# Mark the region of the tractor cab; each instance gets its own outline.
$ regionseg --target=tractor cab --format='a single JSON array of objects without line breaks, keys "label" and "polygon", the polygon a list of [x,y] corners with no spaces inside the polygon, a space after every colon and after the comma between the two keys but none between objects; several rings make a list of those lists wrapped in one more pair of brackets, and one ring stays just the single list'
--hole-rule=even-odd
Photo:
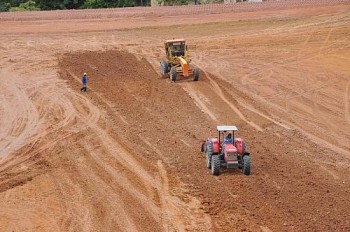
[{"label": "tractor cab", "polygon": [[[238,130],[236,126],[217,126],[217,127],[219,142],[221,149],[224,146],[228,145],[232,145],[233,147],[235,139],[234,135],[235,131],[239,131]],[[231,133],[232,137],[232,143],[228,142],[225,141],[226,136]]]},{"label": "tractor cab", "polygon": [[167,40],[165,43],[165,47],[167,58],[170,60],[174,58],[172,57],[185,57],[186,55],[186,44],[184,39],[179,39],[175,40]]}]

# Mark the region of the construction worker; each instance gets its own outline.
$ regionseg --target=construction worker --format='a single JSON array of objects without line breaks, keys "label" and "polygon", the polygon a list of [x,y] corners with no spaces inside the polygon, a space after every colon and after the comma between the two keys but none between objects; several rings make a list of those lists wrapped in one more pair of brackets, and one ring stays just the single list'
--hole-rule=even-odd
[{"label": "construction worker", "polygon": [[224,140],[224,144],[228,143],[233,144],[233,140],[232,135],[230,132],[225,138]]},{"label": "construction worker", "polygon": [[82,91],[86,92],[87,90],[87,73],[84,73],[82,77],[82,84],[81,93]]}]

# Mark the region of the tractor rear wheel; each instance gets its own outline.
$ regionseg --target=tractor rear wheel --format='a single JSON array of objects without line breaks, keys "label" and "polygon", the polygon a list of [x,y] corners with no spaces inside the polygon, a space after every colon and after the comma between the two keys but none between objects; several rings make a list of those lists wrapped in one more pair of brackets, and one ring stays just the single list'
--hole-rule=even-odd
[{"label": "tractor rear wheel", "polygon": [[206,148],[206,152],[211,155],[213,152],[213,147],[211,143],[212,142],[208,142]]},{"label": "tractor rear wheel", "polygon": [[211,157],[213,153],[213,147],[211,143],[209,142],[207,145],[205,151],[206,149],[205,153],[206,151],[206,158],[207,168],[210,169],[211,167]]},{"label": "tractor rear wheel", "polygon": [[174,82],[176,81],[177,73],[176,68],[174,67],[172,67],[170,71],[170,80]]},{"label": "tractor rear wheel", "polygon": [[[242,142],[242,154],[240,155],[244,156],[246,152],[246,145],[244,139]],[[238,166],[239,169],[243,169],[243,165],[242,165],[244,162],[244,158],[242,161],[242,164]]]},{"label": "tractor rear wheel", "polygon": [[206,156],[206,165],[208,169],[211,169],[211,163],[210,154],[207,153]]},{"label": "tractor rear wheel", "polygon": [[198,81],[199,77],[199,69],[198,68],[194,68],[193,75],[193,81]]},{"label": "tractor rear wheel", "polygon": [[168,65],[165,61],[161,61],[160,64],[160,72],[162,77],[164,77],[167,72],[168,74]]},{"label": "tractor rear wheel", "polygon": [[251,157],[249,155],[245,155],[243,158],[243,174],[246,175],[250,175],[251,163]]},{"label": "tractor rear wheel", "polygon": [[220,159],[218,155],[213,155],[211,161],[211,173],[214,175],[218,176],[220,173]]},{"label": "tractor rear wheel", "polygon": [[243,139],[242,144],[242,155],[243,155],[247,152],[246,145],[245,141]]}]

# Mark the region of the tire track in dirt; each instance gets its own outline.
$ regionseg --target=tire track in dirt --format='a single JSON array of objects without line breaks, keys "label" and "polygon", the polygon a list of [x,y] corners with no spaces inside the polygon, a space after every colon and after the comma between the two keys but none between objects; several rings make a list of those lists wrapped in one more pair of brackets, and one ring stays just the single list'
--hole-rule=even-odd
[{"label": "tire track in dirt", "polygon": [[[165,175],[164,170],[160,169],[161,174],[161,178],[158,179],[157,177],[150,173],[135,159],[135,155],[130,153],[123,145],[114,138],[113,138],[102,128],[97,124],[97,120],[87,124],[94,132],[98,136],[99,142],[107,152],[109,156],[113,157],[121,165],[135,176],[139,181],[143,183],[143,186],[147,186],[147,192],[154,196],[159,197],[161,202],[163,202],[161,211],[160,209],[154,212],[161,215],[164,230],[179,230],[181,231],[189,226],[196,228],[200,228],[204,226],[207,228],[210,224],[195,221],[190,223],[187,218],[191,218],[191,211],[184,212],[186,205],[179,206],[176,197],[170,197],[169,188],[167,182],[167,178]],[[153,212],[156,208],[150,203],[146,203],[150,201],[144,199],[148,196],[129,190],[125,190],[134,193],[130,195],[138,201],[141,202],[146,211]],[[161,152],[152,145],[144,138],[141,140],[148,144],[151,149],[156,151],[157,154],[161,156]],[[108,101],[102,98],[97,92],[96,96],[103,102],[110,107],[114,108]],[[131,183],[128,184],[127,179],[124,179],[123,188],[132,187]],[[69,75],[73,77],[76,82],[80,82],[79,78],[69,71]],[[109,169],[107,163],[103,163],[103,167],[108,169],[111,176],[113,172],[110,167]],[[88,107],[90,113],[96,111],[92,105]],[[94,87],[89,87],[90,93],[95,95]],[[78,119],[82,120],[84,116],[80,115]],[[158,161],[158,168],[163,166]],[[177,218],[179,219],[173,222],[173,217]],[[156,218],[157,214],[153,214],[153,218]],[[118,176],[114,173],[115,180]],[[132,94],[131,90],[127,91]],[[95,159],[98,155],[94,155]],[[174,199],[176,202],[173,203]]]},{"label": "tire track in dirt", "polygon": [[[68,93],[64,93],[54,94],[53,101],[49,101],[49,104],[38,111],[47,111],[47,109],[54,108],[58,112],[54,119],[58,123],[48,126],[52,128],[37,135],[36,139],[55,136],[55,139],[49,141],[44,144],[39,143],[39,147],[35,148],[31,147],[25,154],[26,158],[38,153],[50,150],[50,148],[56,146],[58,142],[66,140],[73,133],[66,133],[63,131],[72,130],[72,127],[76,127],[75,130],[80,127],[75,124],[81,124],[81,122],[94,125],[99,119],[100,115],[99,110],[95,107],[84,97],[69,90]],[[82,216],[74,217],[74,209],[79,206],[74,204],[72,206],[68,205],[66,208],[68,215],[71,215],[73,219],[68,219],[67,224],[69,229],[72,221],[78,222],[84,220],[88,214],[87,210],[82,210],[87,212],[81,214]],[[40,100],[40,105],[47,100],[45,97],[49,96],[53,91],[49,91],[43,96],[38,95],[46,100]],[[122,226],[121,228],[129,228],[134,231],[135,227],[135,223],[128,223],[129,227]],[[79,225],[84,228],[85,223],[80,223],[71,228],[73,230],[79,230]],[[79,188],[75,190],[78,196],[82,195]],[[31,226],[29,222],[23,224],[31,228]],[[70,189],[69,184],[66,189]],[[81,202],[78,198],[76,202]],[[18,158],[15,162],[19,162]],[[25,116],[30,118],[30,115]],[[56,136],[58,132],[60,135]],[[140,175],[143,177],[146,175]],[[23,95],[17,94],[21,96]]]},{"label": "tire track in dirt", "polygon": [[[113,104],[103,98],[100,94],[95,91],[94,90],[93,88],[89,87],[90,90],[94,91],[94,94],[99,97],[100,100],[104,102],[104,103],[108,105],[108,107],[113,108],[114,108]],[[121,115],[117,112],[115,112],[119,117],[121,121],[127,125],[129,125],[129,124],[126,119],[126,118]],[[72,71],[67,70],[68,74],[72,76],[77,82],[81,82],[81,81],[78,76],[74,75],[72,72]],[[77,94],[78,97],[81,98],[83,97]],[[97,119],[96,117],[95,122],[97,122],[98,118]],[[84,102],[85,101],[88,99],[84,98]],[[96,67],[92,68],[95,69],[96,69]],[[91,109],[91,106],[90,107]]]},{"label": "tire track in dirt", "polygon": [[[232,89],[225,88],[226,93],[230,94],[237,104],[238,104],[242,107],[257,115],[257,116],[269,121],[277,125],[289,130],[291,126],[289,126],[284,123],[279,122],[267,115],[247,104],[245,100],[241,96],[240,94],[233,94],[233,92],[241,92],[236,89],[240,87],[235,87],[235,83],[228,85],[228,83],[223,83],[222,86],[228,86]],[[210,66],[216,66],[213,61],[206,60],[210,53],[210,51],[205,51],[201,56],[196,55],[196,63],[203,69]],[[252,122],[246,119],[242,112],[234,105],[230,103],[229,107],[244,121],[249,124],[253,127],[258,131],[262,131],[263,130],[256,122]],[[225,103],[230,102],[225,97],[217,82],[210,78],[210,74],[206,72],[206,76],[210,81],[211,85],[215,91],[221,98]],[[225,61],[223,58],[219,65],[223,66],[217,70],[225,70],[230,69],[230,65],[224,65]],[[272,76],[272,69],[270,73]],[[243,94],[247,94],[245,91]],[[268,77],[264,77],[264,79],[266,78]],[[226,78],[221,77],[224,79]],[[253,80],[256,81],[258,80]]]},{"label": "tire track in dirt", "polygon": [[[331,145],[334,151],[339,151],[346,152],[343,154],[349,154],[349,152],[338,147],[342,145],[339,143],[340,137],[332,131],[337,131],[339,127],[338,122],[334,122],[333,120],[329,120],[334,116],[329,115],[330,113],[322,111],[332,110],[324,104],[320,103],[320,99],[319,94],[324,89],[336,84],[332,77],[334,74],[328,71],[325,66],[320,66],[319,68],[324,79],[322,83],[318,86],[314,87],[306,93],[302,93],[299,95],[311,100],[313,106],[312,113],[315,119],[313,120],[315,125],[320,124],[322,125],[322,129],[324,132],[328,132],[328,138],[322,139],[318,139],[317,141],[323,140],[335,144],[335,146]],[[313,29],[305,41],[299,53],[298,58],[299,67],[304,67],[306,62],[304,61],[319,59],[321,63],[321,57],[327,56],[328,51],[332,46],[335,42],[330,41],[330,37],[335,34],[335,30],[338,28],[329,28],[323,39],[319,40],[320,46],[318,52],[314,54],[310,53],[309,56],[306,55],[307,51],[307,46],[310,42],[311,39],[314,34],[317,34],[317,28]],[[310,76],[307,72],[305,86],[313,86],[316,84],[307,81]],[[330,19],[323,22],[327,25],[335,23]],[[303,51],[305,57],[301,61],[300,55]],[[306,96],[311,92],[311,96]],[[304,68],[304,72],[307,70]]]},{"label": "tire track in dirt", "polygon": [[[115,141],[106,141],[105,135],[103,131],[98,126],[93,126],[98,121],[99,115],[97,108],[92,105],[86,98],[74,96],[70,99],[62,98],[65,103],[67,107],[62,111],[66,112],[63,114],[76,115],[72,118],[78,118],[78,121],[85,121],[88,125],[92,125],[98,136],[102,136],[103,141],[105,141],[105,146],[110,149]],[[71,203],[73,204],[66,205],[66,211],[67,215],[71,215],[72,218],[65,222],[63,226],[70,229],[75,231],[85,227],[84,218],[86,218],[88,214],[88,211],[80,206],[78,202],[82,202],[78,198]],[[54,140],[50,142],[46,143],[38,148],[27,154],[29,157],[32,153],[36,153],[40,151],[44,151],[57,144],[59,141],[65,138],[59,137]],[[126,224],[121,225],[120,229],[127,228],[134,230],[136,229],[135,223],[130,222],[126,215],[123,221],[127,223]],[[78,188],[71,188],[67,181],[66,184],[63,184],[65,189],[74,189],[67,195],[75,195],[79,196],[81,191],[83,191]],[[143,170],[140,166],[133,162],[130,166],[125,166],[130,168],[131,171],[136,165],[138,167],[137,171]],[[54,129],[57,131],[66,129],[67,124],[63,123],[61,127]],[[145,170],[138,176],[151,178]],[[147,184],[155,182],[153,179],[148,179]],[[77,108],[73,107],[72,100],[74,100]],[[115,196],[114,202],[118,200],[118,196]],[[76,210],[79,206],[80,210],[77,214]],[[130,160],[127,160],[124,156],[124,162],[126,159],[130,164]],[[30,223],[25,223],[26,225],[30,227]],[[112,149],[111,153],[117,151]],[[122,217],[125,215],[124,214],[118,215]],[[40,136],[42,137],[45,135],[41,134]],[[112,197],[108,199],[112,201]],[[103,189],[103,184],[100,188]],[[122,203],[121,198],[119,203]],[[51,132],[50,134],[55,134]]]},{"label": "tire track in dirt", "polygon": [[[194,231],[203,230],[230,231],[234,230],[267,231],[295,230],[308,231],[347,230],[349,221],[346,209],[349,204],[347,190],[349,177],[344,171],[349,169],[346,161],[335,155],[322,155],[326,151],[294,130],[285,130],[284,126],[270,127],[271,124],[279,121],[276,112],[259,105],[259,99],[249,99],[240,88],[239,82],[236,87],[237,93],[229,93],[231,82],[227,83],[210,76],[217,84],[227,100],[234,104],[248,121],[252,120],[264,130],[262,134],[238,117],[234,118],[243,128],[242,133],[249,143],[254,159],[254,173],[248,179],[235,172],[225,172],[219,177],[210,176],[204,166],[202,157],[196,145],[212,131],[215,123],[210,117],[198,110],[192,99],[188,101],[179,95],[188,95],[165,80],[152,81],[141,67],[136,68],[137,72],[119,79],[114,73],[132,72],[132,70],[117,70],[123,66],[114,66],[112,59],[104,59],[110,61],[104,69],[112,69],[108,77],[119,82],[126,81],[125,88],[121,85],[105,85],[96,87],[86,94],[77,94],[79,77],[61,85],[48,85],[33,75],[31,89],[24,91],[34,103],[44,129],[26,141],[25,146],[11,155],[17,163],[0,174],[6,174],[24,169],[43,169],[45,173],[25,182],[18,176],[12,178],[18,182],[9,189],[4,189],[4,176],[0,176],[1,196],[5,196],[0,202],[0,225],[20,231],[31,230],[94,231],[108,230],[115,231],[123,227],[145,231],[186,229]],[[231,120],[233,111],[219,95],[204,91],[214,89],[209,79],[204,78],[202,83],[176,83],[185,90],[189,85],[203,104],[220,120]],[[76,41],[62,45],[65,51],[81,49],[81,41],[91,42],[90,34],[66,34],[46,37],[46,41],[73,36]],[[126,152],[127,160],[132,157],[151,178],[141,178],[142,172],[132,171],[128,161],[119,158],[120,152]],[[219,52],[203,61],[213,66],[221,57]],[[28,165],[39,161],[35,159],[49,159],[51,167]],[[187,190],[179,190],[174,173],[185,181]],[[206,34],[189,29],[183,33],[191,34],[194,40]],[[104,58],[99,53],[88,68],[92,70],[100,66],[95,63]],[[151,46],[141,52],[149,53],[152,58],[157,56],[155,46]],[[217,66],[221,69],[236,68],[230,60]],[[147,43],[152,40],[134,39],[134,30],[130,32],[129,38],[134,42]],[[34,74],[35,69],[47,68],[44,61],[41,66],[28,67],[29,74]],[[138,206],[145,196],[153,203]],[[36,54],[33,59],[47,59],[48,55]],[[15,56],[21,56],[25,48],[19,47]],[[18,162],[37,153],[41,153],[28,161]],[[20,70],[25,63],[22,59],[15,67]],[[101,41],[101,47],[104,51],[109,42]],[[56,183],[51,185],[39,185],[46,180]],[[128,221],[118,221],[119,210],[122,218],[128,217]],[[342,101],[341,118],[347,107]],[[158,31],[167,35],[169,26]],[[82,65],[79,71],[71,71],[77,75],[87,66]],[[198,210],[199,206],[208,209],[206,214]],[[229,108],[228,113],[221,114],[221,108]],[[276,69],[273,74],[291,71]],[[15,134],[20,134],[24,126],[19,126]],[[219,39],[215,42],[219,48],[222,44]],[[144,76],[133,78],[140,71]],[[98,40],[93,50],[99,50]],[[40,83],[39,90],[35,91],[36,83]],[[265,121],[276,120],[267,126]],[[198,196],[201,202],[196,201],[192,196]],[[257,62],[258,69],[265,62]],[[155,184],[145,187],[153,179]],[[340,99],[346,99],[344,90]],[[56,193],[58,186],[62,187],[61,192]],[[165,197],[158,197],[158,193],[164,193]],[[114,99],[110,101],[102,101],[103,98]],[[17,121],[23,125],[26,119]],[[228,70],[219,70],[224,75]],[[148,218],[140,221],[141,215]],[[105,135],[109,140],[103,143]],[[121,98],[111,98],[118,94]],[[247,61],[250,55],[241,60]],[[308,76],[307,83],[313,80]],[[59,93],[54,95],[55,87]],[[39,207],[43,204],[51,207]],[[73,90],[66,85],[73,85]],[[0,106],[0,114],[4,113]],[[37,190],[27,190],[33,187]],[[64,95],[58,94],[67,91]]]},{"label": "tire track in dirt", "polygon": [[[139,189],[135,188],[135,186],[131,184],[130,178],[126,176],[120,174],[125,168],[129,167],[119,160],[118,157],[114,157],[114,160],[120,164],[120,168],[119,168],[108,163],[106,159],[102,159],[101,154],[95,153],[97,152],[92,152],[92,157],[101,168],[102,166],[111,177],[112,175],[115,180],[118,180],[117,184],[119,188],[121,188],[130,193],[130,196],[135,198],[142,207],[146,209],[156,222],[158,219],[158,214],[160,213],[159,209],[155,203],[148,201],[148,196]],[[148,194],[155,196],[157,195],[153,190],[153,186],[146,184],[148,183],[143,183],[144,188],[146,188]],[[93,150],[93,147],[89,146],[87,150]],[[123,199],[119,199],[120,202]],[[117,198],[119,196],[114,196]]]},{"label": "tire track in dirt", "polygon": [[350,81],[348,81],[344,94],[344,104],[345,104],[344,106],[345,118],[349,125],[350,125],[350,110],[349,106],[350,98]]},{"label": "tire track in dirt", "polygon": [[[97,124],[97,119],[92,122],[87,122],[87,125],[94,130],[99,139],[99,141],[108,152],[108,154],[112,156],[119,161],[120,164],[129,171],[136,175],[139,180],[146,186],[148,186],[152,188],[156,188],[155,183],[155,179],[132,157],[134,156],[128,153],[117,141],[113,139],[101,128]],[[128,228],[128,230],[136,230],[136,224],[128,219],[127,215],[130,214],[125,211],[125,209],[120,208],[118,211],[120,216],[123,218],[126,223],[125,225],[121,225],[120,229],[124,228]],[[102,163],[102,167],[106,168],[110,174],[114,172],[114,179],[118,179],[120,182],[117,172],[113,171],[112,170],[107,163]],[[139,202],[146,202],[149,200],[144,200],[145,197],[140,197],[140,194],[131,190],[126,190],[133,194],[131,195],[137,198]],[[86,98],[85,104],[88,103],[89,111],[96,112],[99,110],[94,106]],[[132,184],[126,179],[124,179],[125,182],[120,185],[127,189],[129,187],[130,189],[134,188]],[[143,205],[146,209],[151,207],[148,211],[152,212],[155,208],[149,203]],[[115,196],[115,201],[119,200],[117,205],[123,205],[122,200],[117,196]],[[83,120],[85,117],[82,113],[79,117]],[[75,80],[79,80],[78,77],[74,76]],[[161,196],[165,193],[158,193],[159,196]],[[95,160],[98,155],[94,155]]]},{"label": "tire track in dirt", "polygon": [[[114,97],[113,93],[110,94],[105,98],[112,99],[111,102],[120,102],[119,109],[122,112],[126,112],[129,116],[128,120],[135,123],[129,123],[132,125],[142,125],[142,131],[147,128],[147,121],[151,121],[154,120],[154,124],[148,125],[152,127],[159,126],[163,128],[163,131],[155,132],[157,131],[152,131],[153,139],[148,140],[148,138],[143,140],[141,139],[138,143],[139,145],[141,141],[147,141],[145,142],[150,148],[155,147],[158,149],[150,149],[158,155],[163,153],[163,157],[170,156],[173,161],[174,168],[181,170],[183,169],[187,170],[192,167],[194,171],[192,177],[196,179],[191,183],[201,183],[206,189],[210,189],[208,193],[211,196],[218,191],[233,196],[235,195],[230,188],[234,188],[234,186],[227,187],[215,184],[217,180],[212,178],[207,172],[203,164],[203,168],[198,169],[196,164],[199,160],[196,153],[193,149],[189,150],[191,152],[185,152],[188,150],[184,147],[180,145],[181,149],[177,149],[178,145],[174,142],[168,141],[163,146],[157,143],[157,137],[160,136],[165,140],[169,136],[180,133],[178,128],[172,130],[171,126],[174,122],[168,124],[169,120],[164,120],[165,116],[172,119],[176,117],[169,116],[169,110],[166,114],[162,113],[163,109],[159,108],[158,104],[162,104],[166,107],[167,105],[174,104],[178,110],[188,118],[198,114],[197,111],[191,111],[187,112],[181,108],[181,101],[185,102],[186,106],[192,109],[193,105],[183,99],[185,95],[181,91],[182,85],[186,84],[191,85],[195,85],[201,92],[207,88],[211,89],[210,81],[204,78],[202,83],[198,82],[180,82],[175,85],[168,82],[170,81],[159,79],[154,79],[154,74],[145,75],[145,70],[135,65],[131,68],[125,68],[122,72],[121,76],[109,74],[108,75],[111,79],[108,83],[108,85],[103,84],[102,76],[96,76],[97,83],[92,83],[95,87],[99,86],[99,91],[107,92],[113,89],[118,89],[118,91],[125,94],[125,96],[119,96],[120,98],[111,98],[111,94]],[[213,204],[211,209],[215,212],[208,211],[214,216],[218,214],[223,218],[229,217],[230,218],[239,213],[234,211],[229,213],[228,215],[226,207],[223,213],[218,213],[220,207],[223,207],[219,200],[219,197],[209,197],[211,204]],[[202,120],[197,120],[190,123],[185,123],[181,120],[177,119],[177,123],[185,124],[188,129],[191,126],[199,126],[196,132],[196,134],[207,130],[203,124]],[[162,220],[166,225],[170,214],[171,215],[178,211],[169,204],[168,208],[163,209],[164,213]],[[214,225],[216,229],[221,228],[227,228],[223,225],[233,223],[231,222],[226,222],[232,219],[223,220],[225,219],[215,219]],[[105,54],[99,53],[98,56],[100,60],[103,55],[106,55],[108,60],[117,60],[115,56],[115,59],[112,51]],[[221,178],[225,178],[224,183],[231,182],[233,177],[224,172]],[[244,227],[255,228],[256,224],[249,226],[252,222],[248,219],[244,218]],[[209,98],[213,101],[218,101],[218,103],[225,104],[218,95],[214,94],[213,98]],[[234,201],[222,203],[230,205],[232,204],[242,210],[242,205]],[[273,188],[275,189],[279,186],[277,180],[270,180],[268,185],[278,186]],[[136,64],[134,62],[128,61],[127,54],[123,58],[119,57],[118,60],[122,60],[128,63]],[[146,99],[145,98],[153,99],[152,106],[145,103]],[[148,112],[150,110],[156,111],[159,118],[155,117]],[[169,146],[175,152],[169,153],[165,152]],[[138,70],[139,76],[131,72],[134,68]],[[135,128],[130,128],[135,134],[140,133],[140,129],[135,131]],[[144,113],[134,119],[133,120],[133,115],[138,115],[139,111]],[[116,69],[112,67],[107,68],[114,74]],[[238,195],[244,194],[241,191],[235,190]],[[179,97],[176,102],[172,101],[175,96]],[[195,222],[196,227],[192,228],[202,228],[204,227],[198,227],[198,221]],[[152,89],[157,89],[163,94],[159,94]],[[256,131],[252,127],[247,133],[251,132]],[[172,224],[165,228],[174,228]],[[93,58],[92,61],[88,60],[86,62],[96,62]],[[150,94],[141,94],[146,92],[147,89]],[[207,223],[204,228],[210,228]],[[189,159],[186,163],[185,155]],[[179,228],[181,228],[181,223],[178,223]],[[145,122],[142,118],[148,118]],[[180,124],[174,124],[179,128]],[[115,141],[121,141],[118,137]],[[236,176],[233,178],[241,178],[240,176]],[[170,134],[165,131],[171,130]],[[193,142],[199,143],[198,139]],[[139,80],[143,85],[138,84]],[[123,146],[124,150],[128,148]],[[270,227],[268,224],[264,227]],[[209,187],[214,185],[215,188]],[[89,57],[88,53],[85,57]],[[136,97],[135,93],[139,93]],[[102,139],[106,135],[102,135]],[[203,162],[202,158],[199,162]],[[164,180],[163,176],[160,180]],[[194,188],[198,188],[195,184]],[[254,189],[259,192],[261,190]],[[134,104],[134,107],[129,105]],[[229,209],[232,206],[227,206]],[[258,172],[259,168],[255,170]],[[185,173],[180,176],[185,175],[187,174]],[[109,72],[106,68],[106,72]],[[147,107],[149,110],[145,110]],[[147,137],[149,136],[145,135],[143,136]],[[106,148],[106,145],[102,146]],[[137,158],[137,155],[133,156]],[[201,180],[199,182],[197,178]],[[208,186],[209,182],[211,186]],[[178,202],[177,205],[181,205]],[[275,205],[274,208],[278,208]],[[184,222],[188,222],[185,219]],[[78,82],[74,79],[77,84]],[[241,219],[242,217],[237,217]],[[156,182],[160,183],[161,181]],[[162,89],[166,88],[166,90]],[[153,160],[154,156],[152,156]]]},{"label": "tire track in dirt", "polygon": [[[20,96],[21,99],[12,98],[17,101],[13,105],[18,106],[9,109],[15,109],[11,115],[14,118],[24,116],[29,119],[35,119],[36,125],[40,125],[40,129],[39,126],[27,128],[33,124],[28,120],[28,126],[23,131],[29,130],[34,134],[24,138],[23,143],[18,144],[14,151],[7,154],[12,156],[3,162],[1,168],[1,191],[23,185],[27,182],[47,172],[47,166],[40,167],[43,165],[48,165],[43,154],[48,154],[60,142],[66,141],[72,134],[69,130],[75,123],[74,110],[69,93],[64,93],[64,90],[56,89],[56,82],[47,77],[45,78],[36,78],[35,83],[37,90],[31,91],[33,81],[29,78],[24,81],[22,80],[18,81],[14,78],[11,79],[11,89],[15,90],[19,86],[24,89],[15,96]],[[26,228],[38,228],[41,226],[35,226],[34,223],[44,219],[53,229],[54,221],[58,218],[52,219],[52,215],[40,216],[42,212],[51,211],[40,206],[32,207],[27,206],[29,210],[26,207],[7,211],[7,215],[13,218],[16,218],[25,213],[27,216],[25,220],[18,221],[16,227],[20,232]],[[31,107],[32,111],[27,110],[27,114],[22,113],[22,109]],[[54,118],[50,118],[54,115],[47,112],[57,112]],[[27,201],[32,203],[36,198]],[[20,139],[22,134],[16,134]],[[46,228],[47,224],[41,223]],[[52,209],[53,213],[58,209]],[[16,95],[16,91],[12,92]],[[53,99],[49,99],[52,95]]]},{"label": "tire track in dirt", "polygon": [[232,103],[227,99],[223,93],[221,88],[219,86],[216,81],[215,81],[208,75],[206,75],[215,91],[216,95],[217,93],[223,101],[224,102],[236,113],[239,117],[240,118],[249,125],[256,129],[258,131],[263,131],[263,130],[260,126],[256,124],[252,121],[247,120],[246,118],[240,110]]},{"label": "tire track in dirt", "polygon": [[[66,201],[62,202],[64,206],[64,212],[67,216],[62,218],[60,222],[61,224],[60,226],[68,231],[75,231],[79,230],[86,231],[91,231],[92,227],[92,224],[87,206],[84,206],[83,199],[83,190],[79,184],[74,183],[70,176],[69,177],[68,172],[64,172],[66,173],[60,174],[60,180],[56,180],[56,185],[61,196]],[[76,175],[80,177],[81,173],[77,172]],[[95,180],[90,176],[89,177],[91,181]]]},{"label": "tire track in dirt", "polygon": [[[210,74],[204,71],[207,66],[206,63],[207,61],[206,56],[200,57],[197,56],[197,58],[196,62],[197,66],[201,68],[201,73],[208,79],[210,84],[212,88],[208,93],[210,92],[218,96],[224,103],[228,105],[233,112],[242,120],[249,125],[254,128],[258,131],[263,131],[263,129],[258,125],[255,122],[247,120],[243,113],[230,101],[225,97],[221,88],[216,81],[213,80],[210,76]],[[191,87],[188,86],[190,85],[185,85],[185,88],[189,94],[193,97],[195,101],[200,107],[206,113],[215,121],[217,121],[217,118],[203,101],[196,95],[196,91],[191,91]],[[198,82],[197,85],[201,85],[201,82]],[[206,95],[207,98],[210,95]],[[201,80],[204,79],[202,76]]]},{"label": "tire track in dirt", "polygon": [[[0,160],[3,161],[9,154],[23,146],[28,138],[36,133],[36,130],[39,126],[39,116],[36,108],[26,94],[25,89],[17,86],[22,86],[18,83],[18,78],[9,72],[2,71],[0,72],[2,94],[0,95],[2,104],[0,107],[1,111],[5,113],[1,121],[1,125],[0,134],[1,138],[0,149]],[[10,94],[10,98],[5,96]]]},{"label": "tire track in dirt", "polygon": [[[38,183],[37,187],[41,187],[43,189],[39,192],[34,189],[26,189],[18,185],[18,189],[29,195],[30,193],[34,193],[34,196],[24,196],[20,198],[20,201],[24,201],[23,204],[18,205],[18,198],[15,193],[14,189],[9,189],[3,196],[2,200],[10,202],[7,205],[2,203],[1,204],[2,209],[0,213],[0,227],[1,231],[9,231],[11,228],[15,231],[25,231],[24,227],[25,228],[31,228],[34,230],[43,230],[44,227],[49,228],[52,230],[59,230],[59,227],[57,223],[57,216],[54,220],[51,213],[57,211],[60,207],[52,197],[48,202],[46,197],[51,194],[50,190],[47,189],[48,185],[43,180],[42,176],[37,176]],[[36,205],[33,204],[33,198],[40,199],[40,204]]]},{"label": "tire track in dirt", "polygon": [[[322,56],[319,52],[315,52],[308,55],[311,55],[306,57],[301,57],[301,52],[306,52],[302,48],[298,48],[299,52],[300,50],[299,55],[286,58],[283,62],[271,62],[268,64],[270,68],[266,70],[266,67],[261,69],[253,70],[253,74],[261,77],[260,79],[252,78],[254,82],[248,84],[254,84],[255,88],[257,88],[257,82],[262,80],[261,78],[268,80],[270,78],[262,73],[271,72],[277,69],[281,69],[282,74],[282,67],[287,67],[294,63],[296,58],[298,57],[303,60],[299,62],[299,65],[303,65],[300,62],[304,63],[304,61],[308,60],[312,60]],[[330,82],[330,78],[329,78],[320,85],[314,87],[308,92],[303,92],[299,86],[292,86],[290,96],[285,98],[286,103],[291,101],[291,99],[295,99],[301,97],[305,97],[306,99],[310,99],[309,93],[311,92],[315,92],[324,88],[329,87]],[[322,22],[313,22],[305,26],[312,27],[313,31],[314,31],[325,25],[331,25],[337,23],[337,19],[331,18],[330,19],[322,20]],[[270,117],[262,113],[259,115],[268,120],[287,129],[288,128],[289,130],[291,126],[284,125],[287,124],[293,125],[287,122],[280,123]],[[329,43],[327,42],[330,36],[331,31],[330,33],[329,29],[326,35],[326,42],[322,38],[323,44],[320,48],[323,50],[327,48],[325,47],[331,48],[333,43]],[[311,36],[308,32],[308,36],[304,42],[304,47],[307,46],[308,42],[312,37],[312,33]],[[291,30],[300,30],[296,23]],[[211,51],[206,51],[207,55],[202,55],[207,58]],[[277,77],[270,81],[277,81],[278,83],[279,78]],[[248,79],[248,75],[252,75],[252,72],[244,76]],[[279,95],[284,95],[286,91],[282,91]],[[314,123],[318,124],[320,120],[314,120]],[[242,103],[242,99],[237,102]],[[243,108],[246,104],[241,104]],[[273,118],[278,118],[275,114]],[[337,128],[329,128],[329,130],[335,129]],[[249,110],[250,107],[245,107]],[[288,110],[288,103],[286,106]],[[278,76],[277,74],[273,76]],[[284,84],[281,82],[282,86]],[[332,126],[331,124],[327,126]],[[225,57],[222,58],[225,59]],[[303,70],[299,69],[301,71]],[[272,75],[269,76],[272,77]]]},{"label": "tire track in dirt", "polygon": [[216,116],[213,113],[206,105],[201,99],[201,98],[193,87],[188,83],[187,83],[182,84],[182,85],[184,89],[193,99],[199,108],[210,117],[213,121],[218,122],[218,120]]},{"label": "tire track in dirt", "polygon": [[[31,137],[31,141],[40,141],[41,138],[53,136],[53,134],[60,132],[60,135],[56,135],[55,138],[47,142],[43,145],[27,153],[28,157],[36,153],[44,151],[54,146],[58,141],[64,140],[68,138],[75,132],[77,132],[79,127],[77,119],[79,115],[77,113],[83,114],[87,112],[87,116],[83,117],[84,121],[87,123],[92,123],[97,122],[100,116],[99,112],[90,105],[85,103],[87,99],[73,92],[63,93],[58,92],[52,94],[57,96],[52,102],[44,98],[51,95],[47,94],[41,97],[46,100],[41,101],[48,101],[48,104],[40,111],[46,112],[46,113],[52,109],[60,112],[55,114],[54,123],[50,125],[42,132],[32,138]],[[74,100],[79,103],[73,105]],[[50,93],[52,93],[53,88],[52,86]]]}]

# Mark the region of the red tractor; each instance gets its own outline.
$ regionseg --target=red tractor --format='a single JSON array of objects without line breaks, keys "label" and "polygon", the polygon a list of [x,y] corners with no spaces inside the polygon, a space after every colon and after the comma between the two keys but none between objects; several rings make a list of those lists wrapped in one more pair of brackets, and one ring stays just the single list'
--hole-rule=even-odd
[{"label": "red tractor", "polygon": [[206,159],[206,164],[208,169],[210,169],[213,175],[220,175],[220,168],[223,167],[228,168],[226,169],[237,168],[242,169],[244,175],[250,175],[251,167],[251,160],[250,153],[247,151],[245,142],[240,138],[234,138],[234,132],[238,130],[236,126],[217,126],[218,137],[210,138],[203,142],[201,151],[205,153]]}]

